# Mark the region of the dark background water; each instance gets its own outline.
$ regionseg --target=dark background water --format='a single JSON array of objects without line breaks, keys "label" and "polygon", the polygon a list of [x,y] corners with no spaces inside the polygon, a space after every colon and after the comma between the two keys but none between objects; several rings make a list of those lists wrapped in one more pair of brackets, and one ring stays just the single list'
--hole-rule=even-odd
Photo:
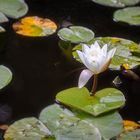
[{"label": "dark background water", "polygon": [[[23,37],[15,34],[11,27],[12,23],[16,20],[11,20],[9,24],[4,26],[7,28],[5,49],[0,52],[0,64],[3,64],[11,69],[13,73],[13,79],[10,85],[3,89],[0,93],[0,101],[1,107],[4,106],[7,110],[7,104],[10,108],[10,113],[12,109],[12,115],[10,120],[14,120],[25,117],[30,116],[38,116],[39,112],[46,106],[53,103],[55,98],[56,93],[64,89],[76,86],[80,72],[80,69],[72,73],[74,69],[81,67],[81,65],[77,62],[72,63],[68,61],[62,53],[58,45],[59,39],[56,34],[49,37],[39,38],[33,38]],[[94,3],[89,0],[66,0],[65,2],[61,0],[58,1],[54,0],[28,0],[29,10],[27,16],[35,16],[46,17],[51,19],[56,22],[59,27],[66,26],[66,21],[70,22],[74,25],[79,25],[87,27],[91,29],[96,33],[96,37],[101,36],[111,36],[120,37],[133,40],[133,41],[140,42],[140,27],[136,27],[119,24],[114,22],[112,19],[113,12],[115,9],[102,6],[98,5]],[[128,79],[122,76],[124,82],[121,86],[121,89],[124,93],[127,99],[126,106],[120,111],[122,115],[125,119],[140,120],[140,82]],[[119,72],[114,72],[108,71],[100,76],[98,90],[106,87],[112,87],[112,81]],[[140,69],[138,68],[135,70],[138,75],[140,75]]]}]

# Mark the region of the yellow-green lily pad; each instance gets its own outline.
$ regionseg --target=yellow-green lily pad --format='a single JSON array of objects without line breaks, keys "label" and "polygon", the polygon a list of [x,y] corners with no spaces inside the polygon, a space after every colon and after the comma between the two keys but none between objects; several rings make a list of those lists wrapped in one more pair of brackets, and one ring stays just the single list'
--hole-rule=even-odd
[{"label": "yellow-green lily pad", "polygon": [[[125,39],[121,38],[111,37],[97,37],[99,38],[94,38],[92,41],[88,42],[89,45],[95,42],[96,41],[101,45],[99,46],[104,46],[102,45],[107,44],[108,46],[108,50],[113,49],[111,48],[116,48],[116,51],[114,57],[113,57],[110,65],[109,68],[115,70],[120,70],[120,66],[124,64],[127,64],[130,70],[131,69],[132,69],[137,66],[140,65],[140,46],[136,43],[130,40]],[[82,46],[80,45],[78,45],[73,48],[73,56],[77,61],[81,61],[80,60],[76,51],[82,49]]]},{"label": "yellow-green lily pad", "polygon": [[90,96],[90,94],[88,90],[84,87],[85,88],[80,89],[76,87],[74,88],[66,89],[66,90],[59,92],[56,96],[56,100],[64,104],[73,108],[75,108],[83,111],[93,115],[96,116],[97,116],[103,113],[108,112],[110,111],[121,107],[124,106],[125,102],[125,98],[121,91],[118,90],[113,88],[108,88],[98,91],[94,96]]}]

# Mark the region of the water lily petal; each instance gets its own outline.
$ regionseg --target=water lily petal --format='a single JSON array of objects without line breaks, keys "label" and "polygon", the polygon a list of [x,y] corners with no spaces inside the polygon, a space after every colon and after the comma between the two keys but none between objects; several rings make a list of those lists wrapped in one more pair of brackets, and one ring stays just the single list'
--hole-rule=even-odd
[{"label": "water lily petal", "polygon": [[82,71],[79,78],[78,87],[81,88],[84,86],[93,75],[93,72],[87,69],[86,69]]},{"label": "water lily petal", "polygon": [[91,63],[88,61],[88,56],[84,55],[86,54],[81,52],[82,51],[77,51],[77,55],[78,54],[80,59],[85,66],[90,70],[96,73],[97,73],[99,68],[97,64],[98,63],[93,63],[95,62]]},{"label": "water lily petal", "polygon": [[110,59],[113,57],[116,51],[116,48],[112,48],[114,49],[111,49],[108,53],[107,59],[109,60]]},{"label": "water lily petal", "polygon": [[105,44],[102,48],[102,53],[105,57],[107,54],[107,44]]},{"label": "water lily petal", "polygon": [[90,59],[86,56],[85,55],[84,53],[83,56],[83,57],[85,61],[85,66],[91,71],[95,74],[97,74],[99,71],[99,63],[98,63],[94,61],[92,62],[88,60]]},{"label": "water lily petal", "polygon": [[77,53],[80,59],[85,66],[86,66],[85,59],[83,55],[84,55],[82,52],[77,50]]},{"label": "water lily petal", "polygon": [[100,72],[102,72],[106,70],[109,66],[111,62],[111,60],[114,55],[116,51],[116,48],[112,48],[114,49],[111,49],[108,53],[106,58],[101,60],[103,60],[103,63],[101,65]]},{"label": "water lily petal", "polygon": [[111,59],[108,60],[110,61],[106,61],[102,67],[100,71],[100,72],[104,72],[106,69],[107,71],[107,69],[109,66],[111,62]]},{"label": "water lily petal", "polygon": [[99,44],[96,40],[95,43],[91,45],[91,51],[96,50],[98,52],[102,51],[101,50],[101,49]]},{"label": "water lily petal", "polygon": [[87,54],[88,53],[90,49],[86,44],[82,44],[82,51]]}]

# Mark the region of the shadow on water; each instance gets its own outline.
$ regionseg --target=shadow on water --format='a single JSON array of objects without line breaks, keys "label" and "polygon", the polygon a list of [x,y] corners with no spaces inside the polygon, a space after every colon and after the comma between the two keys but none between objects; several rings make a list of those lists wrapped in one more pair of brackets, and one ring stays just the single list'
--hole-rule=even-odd
[{"label": "shadow on water", "polygon": [[[57,45],[59,40],[56,34],[49,37],[39,38],[29,38],[20,36],[15,34],[11,28],[11,26],[14,21],[11,21],[10,25],[6,25],[7,31],[5,49],[1,52],[0,57],[0,63],[6,65],[12,70],[13,74],[13,80],[11,84],[6,88],[1,91],[0,98],[0,104],[8,104],[11,108],[13,112],[12,116],[12,120],[28,116],[37,116],[42,108],[54,102],[55,97],[56,93],[64,89],[72,87],[77,86],[77,82],[80,71],[76,71],[75,73],[71,73],[72,70],[77,68],[80,66],[78,63],[74,64],[68,62]],[[118,24],[112,21],[112,16],[114,9],[101,6],[95,4],[90,1],[86,0],[75,0],[63,2],[62,0],[58,1],[50,0],[30,0],[26,2],[29,4],[30,10],[27,16],[35,15],[49,18],[53,20],[61,27],[63,21],[68,21],[75,25],[80,25],[88,27],[94,31],[97,36],[112,36],[121,37],[132,40],[138,42],[140,41],[140,27],[131,27]],[[121,87],[121,89],[125,94],[127,99],[127,104],[121,111],[124,118],[128,118],[132,119],[139,120],[140,105],[139,100],[139,89],[140,83],[132,80],[127,80],[123,78],[125,82]],[[112,86],[111,82],[115,77],[118,73],[107,72],[99,78],[99,89]],[[140,69],[137,69],[137,72],[140,76]]]}]

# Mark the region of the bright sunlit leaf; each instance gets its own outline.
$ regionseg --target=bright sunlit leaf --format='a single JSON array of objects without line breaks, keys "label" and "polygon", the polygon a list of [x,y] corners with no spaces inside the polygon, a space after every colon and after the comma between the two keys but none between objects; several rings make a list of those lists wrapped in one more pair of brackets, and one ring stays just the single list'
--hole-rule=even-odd
[{"label": "bright sunlit leaf", "polygon": [[41,36],[48,36],[54,33],[55,33],[56,29],[57,29],[57,25],[52,21],[50,19],[44,18],[45,19],[35,16],[31,17],[26,17],[22,19],[18,22],[13,24],[13,28],[16,32],[16,33],[21,35],[34,37]]}]

